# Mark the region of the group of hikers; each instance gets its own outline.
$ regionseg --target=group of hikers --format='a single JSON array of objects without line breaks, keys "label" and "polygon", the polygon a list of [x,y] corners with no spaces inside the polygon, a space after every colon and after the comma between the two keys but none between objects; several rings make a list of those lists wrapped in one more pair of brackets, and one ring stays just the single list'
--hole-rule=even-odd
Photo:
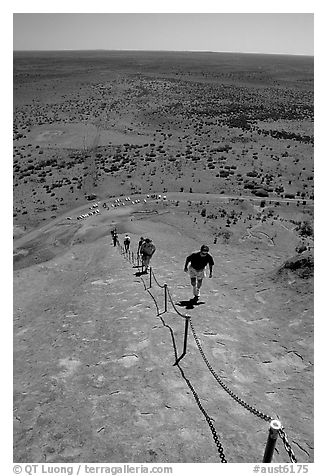
[{"label": "group of hikers", "polygon": [[[144,272],[147,273],[148,271],[150,261],[156,249],[155,246],[150,238],[145,238],[141,237],[138,244],[137,255],[139,258],[140,256],[142,261],[142,265],[144,268]],[[125,253],[129,252],[131,240],[130,235],[126,234],[123,241]],[[113,246],[117,246],[119,244],[118,233],[115,227],[111,232],[113,242]]]},{"label": "group of hikers", "polygon": [[[188,273],[190,277],[190,280],[193,291],[193,298],[190,300],[194,303],[198,302],[200,294],[200,289],[202,285],[205,274],[205,269],[208,264],[209,268],[209,278],[212,278],[212,272],[214,264],[213,258],[209,253],[209,246],[203,244],[198,252],[194,252],[187,256],[184,265],[184,271]],[[144,269],[144,273],[148,273],[150,261],[156,250],[156,247],[150,238],[145,238],[141,236],[138,245],[137,256],[141,258],[142,266]],[[124,248],[126,253],[130,250],[131,238],[127,233],[124,238]],[[113,243],[113,247],[119,244],[117,229],[116,228],[111,231]]]}]

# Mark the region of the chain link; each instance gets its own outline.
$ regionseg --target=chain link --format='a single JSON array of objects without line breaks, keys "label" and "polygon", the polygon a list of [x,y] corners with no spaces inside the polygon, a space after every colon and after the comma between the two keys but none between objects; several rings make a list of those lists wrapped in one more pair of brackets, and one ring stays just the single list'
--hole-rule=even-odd
[{"label": "chain link", "polygon": [[284,444],[285,449],[289,456],[291,462],[293,463],[297,463],[297,460],[293,451],[288,440],[284,427],[283,427],[279,430],[279,434]]},{"label": "chain link", "polygon": [[154,279],[154,280],[156,283],[160,288],[164,288],[166,286],[164,285],[166,284],[162,285],[158,282],[154,273],[152,269],[151,267],[151,269],[152,275]]},{"label": "chain link", "polygon": [[256,408],[250,405],[243,400],[234,393],[221,379],[216,373],[209,362],[204,353],[197,335],[196,335],[191,319],[190,320],[190,324],[194,338],[199,350],[201,355],[209,370],[214,377],[224,390],[236,401],[249,411],[265,421],[270,422],[273,418],[256,409]]},{"label": "chain link", "polygon": [[176,313],[180,316],[184,318],[188,318],[191,316],[184,314],[183,314],[180,312],[179,311],[176,307],[171,296],[168,286],[167,288],[167,294],[171,304],[172,304],[172,306]]},{"label": "chain link", "polygon": [[[209,362],[205,355],[198,338],[195,332],[191,319],[190,320],[190,324],[194,338],[199,350],[201,355],[207,366],[209,370],[217,381],[231,397],[249,411],[265,421],[270,422],[273,418],[268,415],[263,413],[247,403],[235,394],[220,378],[216,373]],[[298,462],[288,440],[286,433],[283,427],[279,430],[279,434],[282,439],[285,449],[289,456],[291,462]]]},{"label": "chain link", "polygon": [[190,382],[185,376],[183,371],[179,364],[177,364],[177,365],[181,372],[196,401],[198,406],[203,414],[209,426],[213,436],[214,441],[217,447],[220,458],[222,463],[227,463],[226,457],[225,457],[223,448],[216,431],[211,419],[207,413],[204,409],[202,405],[199,397]]},{"label": "chain link", "polygon": [[[189,318],[190,325],[195,341],[200,353],[210,372],[219,384],[233,399],[250,412],[265,421],[269,422],[274,419],[270,416],[258,410],[246,402],[234,393],[220,378],[210,364],[201,346],[200,341],[196,333],[192,322],[190,316],[184,315],[180,313],[174,304],[168,288],[167,286],[167,294],[174,309],[180,316]],[[194,397],[210,428],[222,463],[227,463],[223,448],[211,419],[204,409],[198,395],[189,381],[185,376],[181,367],[177,364],[185,379]],[[292,463],[297,463],[297,460],[289,442],[284,427],[279,430],[279,434],[283,442],[286,452],[287,452]],[[160,285],[152,271],[153,278],[159,287],[164,288],[165,285]],[[120,252],[124,255],[123,247],[119,245]],[[152,297],[156,305],[155,298],[149,293]]]}]

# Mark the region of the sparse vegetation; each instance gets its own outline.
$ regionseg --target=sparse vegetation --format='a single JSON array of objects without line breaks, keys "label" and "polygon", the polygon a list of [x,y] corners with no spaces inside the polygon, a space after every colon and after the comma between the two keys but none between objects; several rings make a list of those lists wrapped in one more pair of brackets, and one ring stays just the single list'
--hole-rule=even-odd
[{"label": "sparse vegetation", "polygon": [[[142,77],[138,78],[124,74],[124,60],[114,66],[124,80],[124,88],[120,81],[94,81],[97,76],[97,69],[102,64],[100,54],[96,61],[88,57],[94,68],[82,82],[72,73],[67,74],[63,84],[64,89],[57,103],[58,91],[54,85],[53,98],[44,96],[45,100],[15,104],[14,121],[14,203],[15,223],[26,224],[29,217],[35,223],[51,216],[52,199],[58,203],[58,214],[85,201],[85,195],[104,196],[109,188],[112,194],[161,191],[180,191],[184,193],[216,193],[222,196],[242,196],[266,198],[259,203],[262,209],[266,200],[280,198],[279,203],[274,202],[275,207],[290,207],[287,201],[302,198],[296,204],[298,210],[309,205],[313,197],[313,97],[312,82],[302,83],[299,89],[296,82],[287,80],[304,75],[303,63],[309,72],[305,59],[294,59],[289,71],[274,64],[276,81],[272,89],[268,75],[263,83],[255,62],[247,66],[249,82],[244,84],[244,70],[228,72],[228,66],[219,64],[219,55],[212,63],[207,59],[203,64],[205,81],[199,81],[194,64],[185,57],[185,71],[181,63],[181,75],[172,78],[168,64],[164,66],[154,56],[151,71],[145,66]],[[37,73],[39,89],[33,90],[33,82],[26,82],[19,58],[15,58],[14,92],[24,87],[30,96],[37,99],[48,93],[37,58],[30,62],[30,79]],[[224,225],[232,229],[239,226],[239,218],[226,213]],[[212,212],[206,206],[206,214],[200,211],[207,225],[222,213]],[[27,213],[18,212],[21,199],[27,203]],[[153,68],[157,68],[160,80],[153,79]],[[56,78],[56,70],[50,62],[48,68]],[[38,206],[39,200],[46,200],[41,212]],[[224,83],[227,77],[234,80],[226,87]],[[265,222],[266,218],[255,217],[256,222]],[[242,217],[242,223],[246,224],[251,218]],[[310,233],[310,229],[304,229],[300,233]],[[242,76],[242,84],[237,83]]]},{"label": "sparse vegetation", "polygon": [[[166,373],[161,366],[171,367],[174,352],[167,352],[168,327],[155,325],[155,309],[142,304],[132,272],[121,273],[121,265],[130,266],[108,242],[112,225],[131,234],[133,251],[143,230],[154,238],[158,250],[153,259],[155,271],[174,288],[174,299],[184,299],[189,278],[181,272],[185,255],[206,241],[215,260],[213,279],[204,282],[203,304],[193,311],[200,318],[194,321],[210,357],[241,395],[253,391],[254,400],[264,402],[269,413],[278,410],[291,428],[300,461],[305,461],[314,446],[310,433],[312,373],[313,177],[313,67],[311,58],[204,53],[126,52],[79,52],[51,53],[51,60],[42,52],[14,57],[14,157],[13,161],[15,280],[15,373],[21,372],[15,395],[15,440],[17,461],[36,458],[47,462],[93,458],[115,458],[131,450],[132,459],[146,457],[148,462],[166,458],[163,435],[169,435],[168,453],[174,448],[178,459],[184,447],[192,454],[189,435],[195,448],[209,447],[210,432],[179,432],[196,408],[184,399],[193,397],[187,386],[181,390],[178,372]],[[205,408],[208,404],[213,423],[219,420],[227,451],[249,458],[248,445],[235,448],[234,418],[224,419],[215,414],[215,382],[199,380],[199,368],[186,362],[188,377],[206,385],[196,385]],[[138,418],[132,432],[121,421],[121,407],[127,408],[131,402],[131,420]],[[163,314],[175,334],[177,345],[181,341],[182,324]],[[126,349],[140,362],[136,367],[120,365],[122,358],[128,357]],[[227,395],[222,407],[233,416],[235,401]],[[144,381],[154,400],[134,399],[133,392],[144,395]],[[256,459],[260,434],[248,442]],[[159,397],[168,405],[156,419]],[[150,373],[143,362],[150,362],[157,370]],[[175,425],[177,445],[171,445]],[[152,343],[160,343],[154,357]],[[117,445],[112,445],[112,435],[117,435]],[[118,418],[111,418],[116,404]],[[192,351],[189,363],[198,357]],[[276,459],[286,457],[276,451]],[[164,429],[161,416],[168,422]],[[162,380],[156,388],[159,372]],[[274,381],[274,392],[268,390]]]},{"label": "sparse vegetation", "polygon": [[302,222],[297,224],[296,229],[296,231],[298,231],[300,236],[305,237],[312,237],[314,232],[313,231],[313,227],[308,221],[304,221]]}]

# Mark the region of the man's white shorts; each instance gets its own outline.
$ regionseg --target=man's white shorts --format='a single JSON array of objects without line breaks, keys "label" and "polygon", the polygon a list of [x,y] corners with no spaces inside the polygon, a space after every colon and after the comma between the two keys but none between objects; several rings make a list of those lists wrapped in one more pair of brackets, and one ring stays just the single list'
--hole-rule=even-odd
[{"label": "man's white shorts", "polygon": [[190,278],[194,278],[201,279],[201,281],[204,277],[204,269],[200,270],[197,270],[195,269],[191,266],[189,266],[189,272]]}]

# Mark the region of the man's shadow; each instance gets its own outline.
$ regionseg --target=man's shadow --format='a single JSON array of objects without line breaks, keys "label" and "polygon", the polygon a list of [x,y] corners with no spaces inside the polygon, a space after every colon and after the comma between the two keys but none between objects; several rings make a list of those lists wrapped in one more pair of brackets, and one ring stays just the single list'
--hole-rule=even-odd
[{"label": "man's shadow", "polygon": [[139,271],[135,273],[134,272],[134,276],[138,277],[149,274],[148,272],[144,270],[145,271]]},{"label": "man's shadow", "polygon": [[185,300],[177,302],[176,301],[176,305],[183,307],[184,307],[187,309],[194,309],[194,306],[198,306],[206,303],[202,301],[201,302],[199,301],[196,302],[192,299],[188,299],[190,300]]}]

